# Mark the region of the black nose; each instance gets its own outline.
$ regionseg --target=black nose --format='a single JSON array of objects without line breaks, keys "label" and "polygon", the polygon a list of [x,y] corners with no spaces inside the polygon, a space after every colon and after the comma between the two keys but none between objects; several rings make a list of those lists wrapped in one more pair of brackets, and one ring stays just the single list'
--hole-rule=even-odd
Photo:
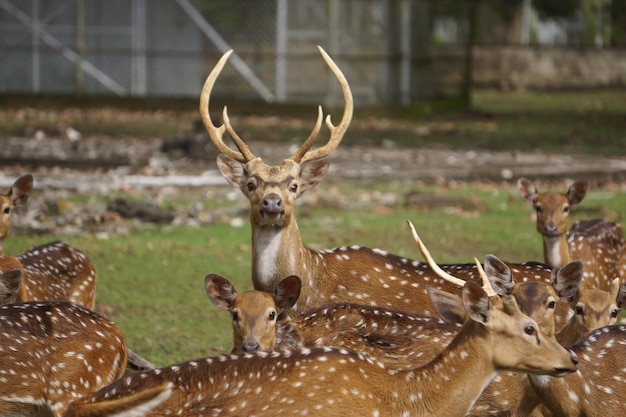
[{"label": "black nose", "polygon": [[259,350],[259,345],[257,341],[246,341],[248,342],[244,342],[242,346],[242,350],[245,352],[253,352]]},{"label": "black nose", "polygon": [[553,236],[558,233],[557,226],[554,224],[546,224],[543,229],[543,234],[549,236]]},{"label": "black nose", "polygon": [[263,200],[262,205],[263,203],[263,210],[268,213],[275,214],[281,213],[283,210],[282,205],[282,201],[281,197],[276,194],[272,193],[267,195]]}]

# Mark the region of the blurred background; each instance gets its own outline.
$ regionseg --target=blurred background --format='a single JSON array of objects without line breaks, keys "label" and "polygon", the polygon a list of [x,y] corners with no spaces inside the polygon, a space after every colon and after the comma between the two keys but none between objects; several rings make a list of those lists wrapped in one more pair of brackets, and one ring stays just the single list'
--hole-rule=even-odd
[{"label": "blurred background", "polygon": [[336,104],[342,99],[315,46],[320,44],[332,55],[350,81],[357,106],[409,105],[418,101],[445,97],[462,99],[467,106],[471,88],[525,89],[610,88],[625,86],[626,2],[617,0],[112,0],[0,0],[0,93],[5,94],[195,98],[209,70],[226,49],[236,50],[216,87],[216,96],[281,103],[298,102]]}]

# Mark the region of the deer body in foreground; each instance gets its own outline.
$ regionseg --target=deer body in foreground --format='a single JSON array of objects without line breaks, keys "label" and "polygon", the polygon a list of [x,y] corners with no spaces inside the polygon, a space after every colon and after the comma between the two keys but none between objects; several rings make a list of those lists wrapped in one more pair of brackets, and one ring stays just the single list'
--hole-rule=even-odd
[{"label": "deer body in foreground", "polygon": [[[320,48],[321,54],[340,84],[345,103],[341,122],[335,127],[328,116],[325,123],[331,133],[327,144],[315,149],[311,147],[322,126],[323,113],[320,106],[316,124],[311,134],[297,151],[279,165],[269,165],[254,155],[232,127],[225,107],[223,111],[223,125],[215,127],[209,113],[209,101],[212,89],[230,54],[224,54],[207,78],[201,93],[200,110],[203,122],[212,141],[220,153],[217,159],[218,168],[229,183],[241,190],[250,203],[250,221],[252,229],[252,281],[255,289],[273,293],[280,280],[289,275],[298,276],[302,282],[300,298],[293,308],[296,314],[315,307],[338,302],[346,302],[377,306],[423,314],[435,314],[426,292],[426,286],[457,292],[462,284],[450,284],[438,277],[427,264],[393,255],[381,250],[355,246],[349,246],[328,250],[315,250],[304,245],[297,226],[294,209],[295,200],[304,192],[316,186],[326,174],[329,164],[324,158],[334,151],[341,141],[350,123],[353,110],[353,101],[349,85],[341,71],[328,55]],[[511,269],[519,281],[527,279],[549,281],[550,269],[538,264],[510,264]],[[449,272],[466,280],[481,281],[474,264],[452,266]],[[232,149],[225,144],[223,135],[227,132],[239,150]]]},{"label": "deer body in foreground", "polygon": [[63,242],[57,241],[33,247],[15,257],[2,254],[3,243],[10,231],[10,216],[14,208],[24,204],[27,200],[33,185],[33,177],[28,174],[17,179],[9,191],[5,194],[0,194],[0,205],[2,212],[0,219],[0,272],[18,268],[23,272],[23,281],[16,301],[44,301],[61,300],[70,301],[90,309],[95,307],[95,270],[89,258],[78,250]]},{"label": "deer body in foreground", "polygon": [[[308,415],[383,416],[420,415],[463,416],[479,394],[500,371],[505,369],[561,376],[576,370],[576,359],[554,339],[541,333],[534,321],[520,311],[513,297],[499,298],[485,283],[485,289],[470,281],[462,290],[463,305],[469,318],[447,348],[427,365],[404,371],[388,370],[381,364],[349,351],[330,348],[301,349],[292,351],[248,353],[193,361],[150,372],[144,372],[126,377],[74,403],[66,416],[98,416],[140,410],[146,416],[176,413],[181,416],[222,415]],[[440,291],[430,289],[435,304],[444,296]],[[447,308],[445,301],[440,308]]]},{"label": "deer body in foreground", "polygon": [[556,267],[560,267],[571,260],[579,260],[583,262],[585,273],[584,284],[596,288],[608,291],[613,280],[620,275],[620,259],[625,249],[622,229],[619,224],[598,219],[576,222],[568,232],[568,218],[571,207],[581,202],[587,193],[587,182],[579,181],[574,182],[564,194],[553,192],[539,192],[534,184],[526,178],[519,178],[517,186],[521,197],[532,205],[537,213],[536,225],[538,232],[542,234],[544,259],[547,264]]},{"label": "deer body in foreground", "polygon": [[0,307],[0,415],[45,415],[62,416],[71,402],[111,383],[123,375],[126,363],[126,345],[120,329],[114,324],[93,312],[82,307],[68,302],[29,302],[8,304]]}]

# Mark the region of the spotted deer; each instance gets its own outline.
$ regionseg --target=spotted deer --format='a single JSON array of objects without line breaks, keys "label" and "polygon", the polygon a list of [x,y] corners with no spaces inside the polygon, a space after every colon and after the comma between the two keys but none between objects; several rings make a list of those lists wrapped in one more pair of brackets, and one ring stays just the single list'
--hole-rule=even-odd
[{"label": "spotted deer", "polygon": [[[619,279],[614,279],[610,293],[581,285],[583,274],[582,262],[575,261],[563,267],[559,273],[566,278],[556,279],[551,287],[542,282],[526,282],[516,283],[511,274],[506,272],[506,264],[488,261],[489,254],[484,263],[490,266],[488,275],[494,288],[500,296],[511,295],[515,297],[522,311],[534,319],[545,333],[551,335],[555,332],[555,317],[563,314],[563,310],[555,315],[555,307],[559,307],[558,301],[564,300],[574,309],[575,313],[555,336],[562,345],[568,346],[580,340],[593,330],[616,323],[618,311],[626,305],[626,285],[619,286]],[[468,414],[471,417],[481,417],[497,415],[528,416],[535,412],[541,401],[528,379],[522,375],[509,372],[503,372],[495,378],[491,385],[483,392]],[[445,279],[445,272],[437,268],[437,264],[419,238],[415,236],[419,248],[428,263]],[[454,322],[462,320],[462,314],[455,318],[449,315],[445,318]]]},{"label": "spotted deer", "polygon": [[[103,387],[122,377],[125,369],[127,354],[125,340],[118,326],[95,313],[75,304],[67,302],[28,302],[8,304],[0,307],[0,416],[63,416],[71,402]],[[20,270],[13,270],[19,275]]]},{"label": "spotted deer", "polygon": [[556,267],[562,266],[571,260],[580,260],[584,263],[585,277],[583,284],[607,291],[611,288],[611,283],[615,278],[620,276],[620,257],[624,246],[623,231],[619,224],[598,219],[581,221],[576,222],[568,232],[568,220],[571,207],[580,203],[587,193],[588,185],[586,181],[577,181],[571,184],[566,193],[548,192],[540,192],[532,182],[525,178],[520,178],[517,183],[520,196],[534,207],[536,214],[536,228],[542,236],[543,244],[544,259],[547,264]]},{"label": "spotted deer", "polygon": [[[80,251],[61,241],[57,241],[33,247],[15,257],[6,255],[0,251],[0,272],[17,268],[23,271],[23,282],[16,300],[20,301],[67,300],[91,309],[95,306],[95,270],[89,258]],[[0,250],[10,232],[10,225],[11,215],[14,209],[26,203],[33,186],[33,177],[28,174],[18,178],[6,194],[0,194],[0,205],[2,212],[0,219]]]},{"label": "spotted deer", "polygon": [[623,360],[626,355],[626,325],[608,326],[596,330],[570,348],[579,359],[579,367],[578,371],[562,379],[536,376],[530,376],[529,380],[543,404],[549,410],[551,417],[590,416],[614,416],[623,415],[626,405],[626,370]]},{"label": "spotted deer", "polygon": [[[146,416],[161,416],[173,413],[182,416],[219,415],[239,416],[243,415],[268,416],[294,415],[397,416],[463,416],[484,387],[503,369],[561,376],[575,371],[577,359],[566,349],[540,331],[534,321],[520,311],[514,298],[496,296],[485,277],[483,287],[473,282],[465,283],[462,292],[462,299],[468,318],[451,343],[427,365],[403,371],[386,369],[382,364],[350,351],[330,348],[305,348],[288,351],[244,353],[192,361],[149,372],[141,372],[124,378],[73,403],[66,416],[101,416],[123,412],[131,415],[139,411]],[[444,296],[437,289],[429,289],[435,305]]]},{"label": "spotted deer", "polygon": [[[435,314],[426,292],[427,285],[447,291],[459,291],[458,287],[439,278],[427,264],[393,255],[382,250],[356,246],[349,246],[328,250],[316,250],[304,245],[295,219],[294,203],[302,193],[316,186],[326,175],[329,165],[326,159],[339,145],[351,121],[353,110],[353,100],[348,82],[339,68],[323,49],[319,48],[321,55],[340,84],[345,104],[341,121],[335,127],[329,115],[325,124],[331,133],[327,143],[315,149],[311,148],[322,127],[323,113],[320,105],[316,123],[311,133],[298,150],[279,165],[269,165],[255,155],[233,129],[225,106],[222,113],[223,124],[218,127],[214,125],[209,112],[209,103],[212,89],[232,51],[226,52],[211,71],[202,89],[200,100],[200,114],[212,142],[220,153],[217,159],[218,168],[229,183],[240,190],[249,201],[252,249],[252,280],[254,288],[272,294],[281,279],[291,275],[298,276],[302,282],[301,295],[292,309],[295,315],[311,308],[337,302],[345,302],[371,305],[423,314]],[[518,279],[550,280],[550,268],[534,263],[509,265]],[[481,282],[474,264],[452,266],[449,272],[466,280]],[[224,140],[226,132],[239,150],[227,146]]]}]

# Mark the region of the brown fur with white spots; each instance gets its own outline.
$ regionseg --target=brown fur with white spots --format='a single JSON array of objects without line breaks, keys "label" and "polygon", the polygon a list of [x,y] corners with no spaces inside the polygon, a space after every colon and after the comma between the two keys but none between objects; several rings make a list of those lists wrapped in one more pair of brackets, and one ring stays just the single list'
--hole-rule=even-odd
[{"label": "brown fur with white spots", "polygon": [[[615,324],[618,311],[626,305],[626,284],[620,287],[618,278],[613,281],[610,292],[595,289],[580,285],[583,278],[583,267],[580,261],[571,262],[562,268],[553,277],[551,287],[542,282],[525,282],[517,283],[505,264],[488,254],[485,260],[485,266],[493,286],[500,295],[512,295],[516,298],[521,310],[535,320],[545,334],[552,335],[558,330],[556,338],[563,345],[568,346],[579,340],[591,331],[604,326]],[[539,399],[531,388],[528,380],[519,374],[504,372],[486,389],[468,415],[474,417],[500,415],[527,416],[539,405]],[[555,318],[562,318],[565,311],[562,307],[569,305],[576,312],[560,330],[555,324]],[[432,268],[442,275],[427,249],[416,234],[416,240],[423,255]],[[462,320],[462,314],[457,320]]]},{"label": "brown fur with white spots", "polygon": [[6,255],[1,252],[3,240],[10,234],[10,218],[14,208],[26,203],[33,186],[33,177],[29,174],[19,177],[6,194],[0,194],[0,207],[2,211],[0,219],[0,272],[18,268],[23,272],[23,282],[16,301],[67,300],[93,310],[95,303],[95,270],[90,260],[83,253],[61,241],[48,243],[31,248],[15,257]]},{"label": "brown fur with white spots", "polygon": [[0,306],[0,415],[31,415],[62,416],[71,402],[103,387],[120,378],[124,373],[127,352],[124,338],[119,328],[114,324],[93,312],[75,304],[64,302],[28,302]]},{"label": "brown fur with white spots", "polygon": [[[325,159],[339,144],[351,120],[353,107],[352,97],[348,83],[341,71],[327,54],[320,48],[323,58],[339,81],[343,94],[345,106],[341,122],[336,126],[326,117],[326,125],[331,132],[327,144],[315,149],[310,149],[321,128],[323,114],[320,106],[316,124],[310,136],[296,152],[277,166],[268,165],[254,155],[232,127],[225,108],[223,112],[223,125],[215,127],[209,113],[209,101],[212,88],[230,53],[225,53],[209,75],[202,90],[200,101],[200,112],[205,126],[212,141],[220,153],[216,163],[224,177],[244,194],[250,203],[250,221],[252,228],[252,281],[255,289],[272,293],[281,279],[290,275],[298,276],[302,282],[301,296],[293,309],[295,313],[332,303],[343,302],[369,305],[421,314],[435,315],[426,291],[426,285],[459,294],[460,288],[439,278],[427,264],[393,255],[380,250],[356,246],[345,247],[329,250],[315,250],[304,245],[295,218],[294,203],[302,193],[316,186],[326,174],[329,164]],[[527,279],[549,281],[550,269],[543,265],[533,264],[509,264],[518,281]],[[481,282],[475,264],[441,266],[454,275],[468,281]],[[237,151],[225,145],[223,136],[226,131],[237,147]]]},{"label": "brown fur with white spots", "polygon": [[[462,303],[469,317],[457,335],[442,353],[425,366],[403,371],[385,369],[384,365],[348,351],[329,348],[303,349],[294,351],[232,355],[189,362],[155,371],[131,375],[73,404],[66,416],[103,416],[119,412],[132,413],[140,409],[143,416],[160,416],[172,413],[182,416],[242,416],[318,415],[373,416],[463,416],[479,394],[500,371],[504,369],[561,376],[576,370],[576,359],[554,339],[541,333],[535,322],[520,311],[513,297],[500,298],[485,283],[485,289],[470,281],[462,289]],[[430,289],[434,304],[453,296]],[[445,310],[448,304],[445,300],[439,308]]]},{"label": "brown fur with white spots", "polygon": [[[258,345],[260,350],[270,350],[269,345],[281,350],[301,344],[308,347],[332,347],[352,350],[383,364],[388,369],[405,370],[428,362],[444,349],[458,332],[458,322],[464,321],[465,313],[454,315],[449,314],[460,310],[451,306],[457,303],[453,298],[448,311],[448,317],[454,317],[451,323],[445,323],[431,317],[417,315],[375,307],[352,304],[334,304],[310,310],[300,315],[277,322],[274,328],[256,333],[254,340],[267,341]],[[554,321],[558,300],[576,300],[582,275],[582,263],[574,262],[561,269],[553,271],[552,285],[542,282],[531,281],[516,283],[506,265],[492,254],[485,258],[484,265],[492,285],[501,296],[513,295],[521,310],[535,320],[542,331],[551,336],[555,334]],[[503,415],[509,413],[520,416],[527,415],[539,402],[524,375],[504,371],[484,391],[468,415],[475,416]],[[274,302],[270,295],[266,294],[266,307],[256,309],[260,311],[274,311]],[[240,304],[238,313],[249,317],[251,311],[245,311],[247,306]],[[239,339],[236,334],[238,330],[234,325],[235,343]],[[236,343],[234,351],[241,351]]]},{"label": "brown fur with white spots", "polygon": [[[619,224],[598,219],[576,222],[568,232],[568,219],[571,207],[581,202],[587,193],[588,184],[584,181],[575,181],[564,194],[553,192],[539,192],[534,184],[526,178],[519,178],[517,185],[520,196],[534,207],[536,214],[536,228],[542,236],[544,257],[546,263],[554,267],[560,267],[572,260],[579,260],[583,262],[585,272],[583,284],[595,288],[607,291],[611,289],[611,283],[615,278],[620,276],[620,258],[626,250],[623,235],[623,230]],[[626,269],[626,264],[621,266]]]},{"label": "brown fur with white spots", "polygon": [[626,326],[607,326],[596,330],[570,348],[579,359],[579,368],[577,372],[562,378],[557,378],[530,376],[530,381],[537,394],[550,412],[552,417],[569,417],[573,416],[592,417],[618,416],[623,415],[626,408],[626,368],[623,361],[626,356]]}]

